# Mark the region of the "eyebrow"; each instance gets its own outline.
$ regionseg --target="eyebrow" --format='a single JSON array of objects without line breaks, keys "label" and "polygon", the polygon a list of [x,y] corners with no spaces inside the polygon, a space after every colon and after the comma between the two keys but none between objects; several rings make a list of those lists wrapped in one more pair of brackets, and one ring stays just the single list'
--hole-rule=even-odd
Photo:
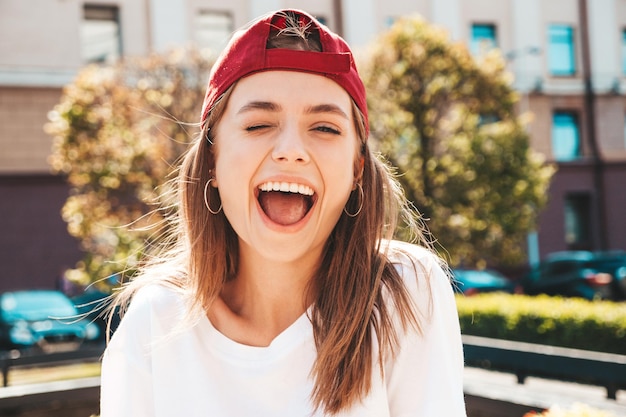
[{"label": "eyebrow", "polygon": [[321,104],[306,108],[305,112],[309,114],[330,113],[338,115],[348,120],[350,119],[347,114],[338,106],[334,104]]},{"label": "eyebrow", "polygon": [[282,110],[282,107],[276,103],[264,101],[253,101],[248,103],[243,106],[238,110],[237,114],[241,114],[249,111],[258,110],[263,110],[267,111],[276,112]]},{"label": "eyebrow", "polygon": [[[259,110],[274,112],[278,112],[282,110],[282,106],[274,102],[262,101],[251,101],[242,106],[237,112],[237,114],[242,114],[250,111]],[[349,121],[349,116],[338,106],[334,104],[320,104],[305,108],[305,113],[310,114],[332,113],[340,116]]]}]

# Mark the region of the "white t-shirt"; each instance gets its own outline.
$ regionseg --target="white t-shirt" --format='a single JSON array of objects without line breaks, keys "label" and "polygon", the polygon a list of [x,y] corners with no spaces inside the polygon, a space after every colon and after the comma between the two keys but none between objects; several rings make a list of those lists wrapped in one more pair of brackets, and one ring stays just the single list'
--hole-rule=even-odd
[{"label": "white t-shirt", "polygon": [[[324,416],[322,409],[314,413],[310,399],[313,383],[310,374],[316,355],[312,326],[305,313],[273,340],[269,347],[253,347],[234,342],[216,330],[204,315],[194,326],[184,328],[179,325],[185,314],[185,305],[180,294],[161,286],[153,285],[141,289],[135,296],[126,314],[107,348],[103,359],[101,386],[101,417],[315,417]],[[462,376],[463,368],[462,344],[456,307],[450,282],[431,254],[417,246],[401,244],[424,268],[424,272],[417,268],[418,277],[405,258],[398,267],[420,312],[423,335],[413,330],[401,334],[400,347],[394,359],[386,361],[383,376],[378,365],[372,367],[372,389],[367,397],[339,415],[343,417],[465,417]]]}]

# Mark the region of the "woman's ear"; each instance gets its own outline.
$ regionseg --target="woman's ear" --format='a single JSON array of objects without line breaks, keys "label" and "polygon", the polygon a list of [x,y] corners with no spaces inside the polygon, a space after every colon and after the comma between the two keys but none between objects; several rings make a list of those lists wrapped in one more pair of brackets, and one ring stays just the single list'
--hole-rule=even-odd
[{"label": "woman's ear", "polygon": [[218,184],[217,179],[215,174],[215,170],[211,169],[209,172],[209,180],[212,187],[217,189],[218,188]]},{"label": "woman's ear", "polygon": [[354,181],[354,187],[356,187],[356,183],[360,183],[363,175],[365,158],[364,156],[360,156],[358,160],[357,160],[355,164]]}]

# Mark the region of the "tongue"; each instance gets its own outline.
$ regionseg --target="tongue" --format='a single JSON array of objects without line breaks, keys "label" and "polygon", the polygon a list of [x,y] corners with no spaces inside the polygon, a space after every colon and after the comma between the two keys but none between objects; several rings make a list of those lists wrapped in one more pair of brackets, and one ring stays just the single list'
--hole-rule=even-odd
[{"label": "tongue", "polygon": [[306,214],[309,208],[306,196],[296,193],[274,192],[261,192],[259,198],[260,205],[267,216],[274,222],[281,225],[291,225],[301,220]]}]

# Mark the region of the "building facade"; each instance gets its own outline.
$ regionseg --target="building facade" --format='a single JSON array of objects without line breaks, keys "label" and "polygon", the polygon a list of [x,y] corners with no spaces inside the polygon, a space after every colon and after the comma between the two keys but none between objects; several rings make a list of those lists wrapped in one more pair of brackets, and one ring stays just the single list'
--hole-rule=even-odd
[{"label": "building facade", "polygon": [[0,260],[3,267],[0,289],[55,286],[64,269],[72,266],[83,256],[77,243],[67,233],[60,212],[69,189],[62,178],[51,174],[47,160],[52,139],[43,132],[48,113],[60,99],[63,85],[71,82],[81,67],[90,62],[110,62],[122,56],[142,55],[189,43],[219,51],[233,30],[263,12],[283,7],[302,8],[319,17],[357,49],[363,47],[399,17],[417,13],[448,31],[452,40],[465,42],[476,55],[494,47],[502,49],[520,95],[519,111],[534,114],[529,128],[533,148],[559,167],[549,192],[549,204],[542,214],[537,232],[529,236],[529,254],[531,262],[553,251],[569,249],[626,249],[626,222],[621,218],[626,204],[626,0],[321,0],[309,3],[302,0],[233,0],[226,3],[215,0],[89,0],[3,0],[0,4]]}]

